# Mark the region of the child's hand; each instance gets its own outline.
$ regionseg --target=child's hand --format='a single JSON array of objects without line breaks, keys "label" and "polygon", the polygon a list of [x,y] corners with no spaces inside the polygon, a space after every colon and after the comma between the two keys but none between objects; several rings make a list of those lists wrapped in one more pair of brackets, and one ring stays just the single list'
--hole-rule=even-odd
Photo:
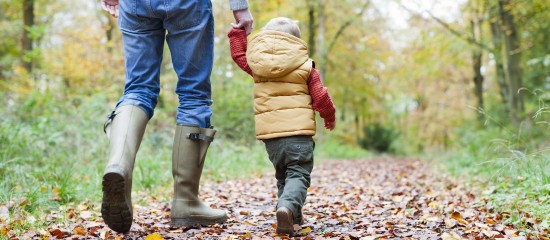
[{"label": "child's hand", "polygon": [[335,127],[335,119],[329,120],[325,119],[324,122],[324,127],[329,130],[332,131]]},{"label": "child's hand", "polygon": [[101,3],[101,7],[110,14],[114,17],[118,17],[119,13],[119,4],[118,0],[102,0]]}]

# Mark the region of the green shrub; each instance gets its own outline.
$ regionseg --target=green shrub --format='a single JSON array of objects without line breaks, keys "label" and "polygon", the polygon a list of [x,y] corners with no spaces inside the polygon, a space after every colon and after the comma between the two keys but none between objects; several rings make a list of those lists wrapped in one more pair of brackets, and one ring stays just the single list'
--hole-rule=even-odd
[{"label": "green shrub", "polygon": [[361,147],[365,149],[372,150],[379,152],[391,152],[391,145],[396,139],[398,135],[394,127],[388,126],[384,126],[379,123],[374,123],[366,126],[363,130],[364,136],[359,138],[358,142]]}]

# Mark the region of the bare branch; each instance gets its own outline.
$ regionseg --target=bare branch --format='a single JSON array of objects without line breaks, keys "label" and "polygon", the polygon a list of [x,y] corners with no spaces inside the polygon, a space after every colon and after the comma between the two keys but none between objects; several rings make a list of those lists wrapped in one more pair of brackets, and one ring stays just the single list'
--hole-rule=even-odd
[{"label": "bare branch", "polygon": [[[478,41],[468,34],[462,33],[459,31],[455,29],[447,23],[441,19],[435,16],[434,14],[427,10],[423,9],[423,11],[427,13],[430,17],[442,26],[452,34],[461,39],[469,43],[477,46],[481,48],[490,52],[491,52],[495,51],[490,47],[483,43]],[[401,7],[410,13],[412,14],[416,13],[414,11],[406,7],[402,4],[400,4]]]},{"label": "bare branch", "polygon": [[328,55],[334,46],[338,39],[342,34],[344,30],[348,27],[354,22],[356,18],[362,15],[369,5],[370,4],[370,0],[367,0],[362,6],[359,13],[347,20],[345,23],[341,25],[332,39],[327,50],[326,55]]}]

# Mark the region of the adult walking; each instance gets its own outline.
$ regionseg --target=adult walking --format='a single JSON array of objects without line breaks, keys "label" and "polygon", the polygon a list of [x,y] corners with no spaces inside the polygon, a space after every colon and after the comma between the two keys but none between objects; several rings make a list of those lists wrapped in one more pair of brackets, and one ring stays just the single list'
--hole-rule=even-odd
[{"label": "adult walking", "polygon": [[[102,181],[103,187],[102,216],[106,224],[112,229],[118,232],[129,232],[133,219],[131,198],[132,174],[136,154],[140,145],[147,123],[153,115],[160,89],[160,70],[165,39],[170,49],[173,66],[178,77],[175,91],[180,99],[176,118],[177,122],[173,148],[172,168],[174,181],[174,196],[171,207],[171,225],[175,227],[198,224],[205,225],[226,222],[227,216],[226,211],[212,209],[201,202],[198,196],[199,183],[207,150],[216,132],[211,125],[210,120],[212,113],[210,106],[212,103],[210,78],[213,62],[214,26],[211,0],[102,0],[101,6],[117,18],[122,35],[126,74],[126,81],[123,95],[118,102],[115,109],[108,117],[105,128],[110,144],[109,160]],[[246,0],[228,0],[237,25],[251,32],[253,20]]]}]

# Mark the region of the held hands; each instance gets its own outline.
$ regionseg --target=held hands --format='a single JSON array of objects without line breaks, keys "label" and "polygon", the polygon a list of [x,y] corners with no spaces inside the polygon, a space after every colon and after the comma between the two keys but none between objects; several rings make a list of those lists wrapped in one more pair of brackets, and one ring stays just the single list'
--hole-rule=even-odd
[{"label": "held hands", "polygon": [[233,14],[236,21],[236,23],[232,24],[234,28],[239,29],[243,29],[246,31],[246,35],[248,35],[252,32],[253,26],[253,18],[248,8],[247,9],[237,10],[233,11]]},{"label": "held hands", "polygon": [[118,17],[119,13],[118,11],[119,7],[119,3],[118,0],[101,0],[101,7],[110,14],[114,17]]}]

